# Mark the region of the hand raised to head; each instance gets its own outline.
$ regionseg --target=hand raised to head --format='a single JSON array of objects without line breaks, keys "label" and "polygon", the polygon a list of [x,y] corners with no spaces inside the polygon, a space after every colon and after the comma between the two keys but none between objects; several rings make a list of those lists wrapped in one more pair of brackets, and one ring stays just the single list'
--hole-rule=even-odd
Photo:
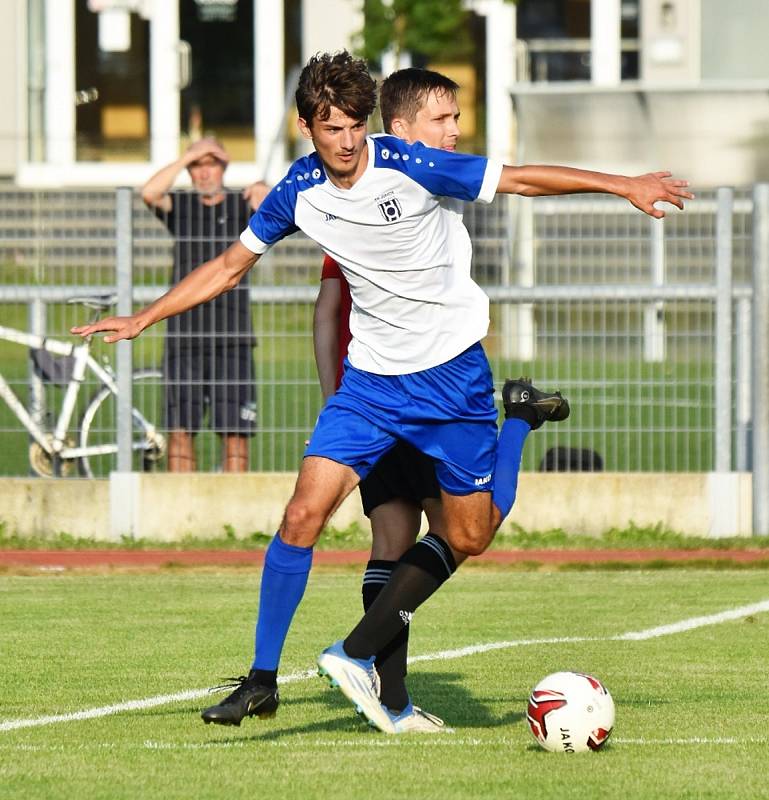
[{"label": "hand raised to head", "polygon": [[220,142],[212,137],[205,137],[190,145],[185,152],[184,156],[186,163],[190,164],[207,155],[212,156],[225,165],[229,163],[229,155]]}]

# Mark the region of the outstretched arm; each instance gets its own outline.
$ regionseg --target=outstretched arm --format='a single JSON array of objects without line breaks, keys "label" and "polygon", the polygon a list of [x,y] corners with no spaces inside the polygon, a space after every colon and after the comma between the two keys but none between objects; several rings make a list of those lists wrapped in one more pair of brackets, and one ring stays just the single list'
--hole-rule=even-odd
[{"label": "outstretched arm", "polygon": [[517,167],[504,165],[497,189],[497,193],[519,194],[525,196],[543,196],[579,193],[610,193],[626,199],[637,208],[655,218],[662,218],[666,213],[653,205],[657,202],[668,202],[682,209],[684,199],[693,199],[694,195],[685,189],[689,185],[687,181],[673,178],[669,172],[662,171],[631,177],[558,166],[544,166],[533,165]]},{"label": "outstretched arm", "polygon": [[100,332],[108,332],[104,339],[108,344],[124,339],[133,339],[148,327],[164,319],[178,314],[214,298],[235,287],[244,275],[260,257],[246,248],[240,241],[236,241],[220,255],[196,268],[160,298],[145,308],[128,317],[109,317],[92,324],[71,328],[71,333],[86,336]]}]

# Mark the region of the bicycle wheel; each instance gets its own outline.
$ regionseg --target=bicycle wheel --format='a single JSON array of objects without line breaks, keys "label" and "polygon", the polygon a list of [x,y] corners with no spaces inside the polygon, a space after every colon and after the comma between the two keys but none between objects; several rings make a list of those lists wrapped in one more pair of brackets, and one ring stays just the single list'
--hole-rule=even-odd
[{"label": "bicycle wheel", "polygon": [[[116,397],[106,386],[102,386],[92,397],[80,421],[79,443],[81,448],[97,449],[101,452],[94,452],[81,456],[78,461],[79,474],[84,477],[106,477],[117,468],[117,408]],[[165,439],[154,426],[161,416],[162,386],[163,374],[158,370],[147,369],[134,372],[133,380],[135,388],[133,410],[133,471],[151,471],[165,453]]]}]

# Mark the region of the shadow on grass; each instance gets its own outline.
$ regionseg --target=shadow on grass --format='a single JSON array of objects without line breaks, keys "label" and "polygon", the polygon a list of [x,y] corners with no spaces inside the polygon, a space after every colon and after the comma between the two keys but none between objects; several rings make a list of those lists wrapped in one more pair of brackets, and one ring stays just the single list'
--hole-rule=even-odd
[{"label": "shadow on grass", "polygon": [[[446,719],[447,725],[454,728],[486,728],[511,725],[523,719],[526,701],[512,698],[480,697],[473,695],[464,684],[467,679],[467,673],[435,672],[408,675],[407,680],[410,693],[415,703],[426,710]],[[501,716],[491,714],[488,704],[500,702],[507,702],[509,710]]]},{"label": "shadow on grass", "polygon": [[[524,717],[523,711],[515,710],[525,708],[525,700],[511,697],[509,705],[510,710],[501,716],[491,714],[485,702],[472,695],[462,683],[466,676],[459,673],[437,672],[428,674],[413,675],[408,678],[409,690],[417,705],[432,713],[445,718],[447,726],[454,728],[459,732],[465,728],[489,728],[512,725],[520,722]],[[377,733],[355,717],[350,703],[339,691],[327,689],[312,697],[299,700],[281,697],[281,706],[294,707],[302,705],[313,707],[312,716],[328,711],[340,715],[293,726],[276,728],[268,721],[244,720],[244,725],[260,725],[247,735],[216,740],[223,743],[238,741],[272,741],[296,735],[319,733]],[[262,728],[265,724],[271,727]]]}]

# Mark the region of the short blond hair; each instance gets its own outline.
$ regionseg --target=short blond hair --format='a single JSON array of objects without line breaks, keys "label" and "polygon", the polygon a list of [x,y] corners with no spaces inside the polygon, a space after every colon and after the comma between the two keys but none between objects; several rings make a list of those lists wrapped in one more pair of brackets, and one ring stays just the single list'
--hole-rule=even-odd
[{"label": "short blond hair", "polygon": [[216,160],[220,162],[224,168],[229,164],[229,154],[221,141],[214,136],[210,135],[209,136],[205,136],[189,144],[185,151],[187,152],[198,147],[203,143],[207,143],[220,149],[225,154],[226,158],[225,161],[215,156]]}]

